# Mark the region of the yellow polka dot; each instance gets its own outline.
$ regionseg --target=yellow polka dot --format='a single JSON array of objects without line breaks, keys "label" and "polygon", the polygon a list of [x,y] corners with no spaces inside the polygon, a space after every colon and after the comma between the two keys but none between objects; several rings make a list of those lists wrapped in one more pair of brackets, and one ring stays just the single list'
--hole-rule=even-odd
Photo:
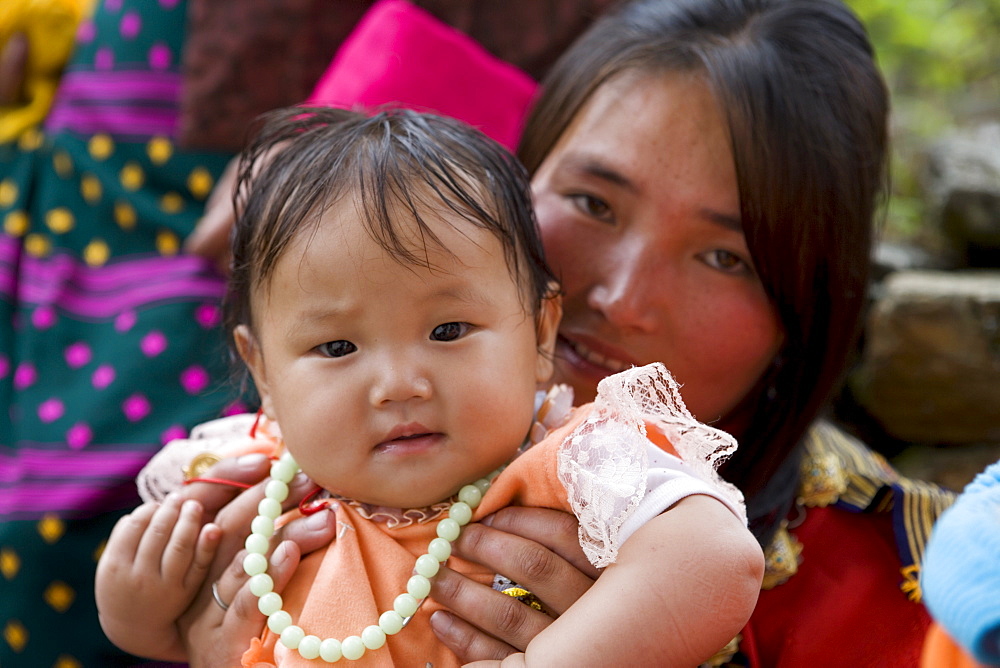
[{"label": "yellow polka dot", "polygon": [[29,634],[24,626],[17,620],[9,620],[4,629],[4,637],[9,646],[16,652],[21,652],[27,644]]},{"label": "yellow polka dot", "polygon": [[18,574],[21,565],[21,561],[16,551],[9,548],[4,548],[0,550],[0,571],[7,580],[12,580]]},{"label": "yellow polka dot", "polygon": [[107,545],[107,541],[103,539],[98,545],[93,554],[93,560],[95,563],[99,561]]},{"label": "yellow polka dot", "polygon": [[15,237],[20,237],[27,233],[30,223],[28,215],[23,211],[18,210],[8,213],[4,220],[4,231],[9,235]]},{"label": "yellow polka dot", "polygon": [[38,149],[42,145],[44,138],[44,134],[35,127],[24,132],[19,139],[19,149],[26,151],[30,151]]},{"label": "yellow polka dot", "polygon": [[62,234],[72,230],[75,224],[75,219],[72,213],[66,208],[60,207],[49,211],[46,215],[46,224],[55,234]]},{"label": "yellow polka dot", "polygon": [[29,234],[25,239],[25,250],[31,255],[37,257],[43,257],[49,254],[51,250],[51,243],[48,238],[39,234]]},{"label": "yellow polka dot", "polygon": [[106,263],[110,255],[110,249],[106,242],[99,239],[95,239],[88,244],[84,249],[83,254],[84,261],[91,266],[101,266]]},{"label": "yellow polka dot", "polygon": [[137,220],[137,215],[133,206],[128,201],[119,201],[115,203],[114,212],[114,216],[117,223],[123,230],[130,230],[135,227]]},{"label": "yellow polka dot", "polygon": [[206,169],[202,167],[196,167],[190,174],[187,180],[187,186],[192,195],[200,199],[204,199],[211,191],[214,185],[214,180],[210,172]]},{"label": "yellow polka dot", "polygon": [[19,192],[16,184],[11,179],[5,179],[0,182],[0,207],[11,207],[15,202]]},{"label": "yellow polka dot", "polygon": [[145,175],[140,165],[130,161],[122,169],[120,173],[120,179],[123,186],[126,190],[133,191],[138,190],[143,184],[145,180]]},{"label": "yellow polka dot", "polygon": [[103,188],[101,182],[97,177],[91,174],[87,174],[82,177],[81,182],[81,193],[84,199],[90,204],[95,204],[100,200],[103,193]]},{"label": "yellow polka dot", "polygon": [[88,145],[88,149],[92,157],[97,160],[104,160],[112,154],[114,149],[114,143],[111,137],[105,134],[98,134],[91,138]]},{"label": "yellow polka dot", "polygon": [[57,174],[63,178],[67,178],[71,176],[73,171],[73,163],[72,159],[68,153],[64,151],[58,151],[53,156],[53,166]]},{"label": "yellow polka dot", "polygon": [[169,256],[175,255],[179,252],[180,246],[180,241],[176,234],[168,230],[162,230],[157,234],[156,243],[157,249],[162,255]]},{"label": "yellow polka dot", "polygon": [[170,141],[164,137],[154,137],[147,143],[147,153],[152,163],[160,165],[169,160],[173,152],[173,147]]},{"label": "yellow polka dot", "polygon": [[53,668],[82,668],[82,664],[78,660],[71,656],[65,655],[60,655],[57,660],[53,665]]},{"label": "yellow polka dot", "polygon": [[70,586],[63,582],[57,581],[53,581],[46,589],[43,594],[44,601],[57,612],[63,613],[71,606],[75,598],[75,592]]},{"label": "yellow polka dot", "polygon": [[47,514],[38,522],[38,532],[46,543],[53,544],[59,540],[65,532],[65,526],[62,520],[58,516],[51,514]]},{"label": "yellow polka dot", "polygon": [[184,207],[184,200],[177,192],[170,192],[161,197],[160,206],[163,211],[169,214],[175,214],[181,211]]}]

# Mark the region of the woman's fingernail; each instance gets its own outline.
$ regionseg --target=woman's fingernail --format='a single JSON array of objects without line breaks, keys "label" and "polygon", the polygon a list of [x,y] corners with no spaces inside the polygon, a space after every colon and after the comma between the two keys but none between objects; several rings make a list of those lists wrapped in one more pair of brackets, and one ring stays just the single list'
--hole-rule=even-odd
[{"label": "woman's fingernail", "polygon": [[328,511],[323,510],[308,516],[305,523],[308,529],[315,531],[326,529],[329,521]]},{"label": "woman's fingernail", "polygon": [[287,541],[280,543],[272,555],[271,562],[274,567],[279,567],[288,559]]},{"label": "woman's fingernail", "polygon": [[487,526],[492,526],[493,518],[494,520],[494,516],[495,515],[491,514],[479,521],[480,524]]},{"label": "woman's fingernail", "polygon": [[267,458],[267,456],[261,453],[251,453],[239,457],[236,462],[241,469],[257,469]]},{"label": "woman's fingernail", "polygon": [[448,635],[452,625],[452,619],[450,614],[440,610],[438,610],[432,614],[429,621],[435,634],[440,637]]}]

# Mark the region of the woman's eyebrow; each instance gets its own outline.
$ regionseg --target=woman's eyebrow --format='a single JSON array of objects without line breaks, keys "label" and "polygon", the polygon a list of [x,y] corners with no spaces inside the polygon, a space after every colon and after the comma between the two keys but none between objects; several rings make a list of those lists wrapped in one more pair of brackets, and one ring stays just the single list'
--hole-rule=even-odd
[{"label": "woman's eyebrow", "polygon": [[581,174],[603,180],[634,193],[638,192],[639,188],[633,181],[617,170],[598,159],[587,156],[570,157],[566,162],[566,167]]},{"label": "woman's eyebrow", "polygon": [[704,218],[729,230],[742,233],[743,229],[742,221],[738,216],[734,216],[711,209],[707,208],[702,208],[700,212]]}]

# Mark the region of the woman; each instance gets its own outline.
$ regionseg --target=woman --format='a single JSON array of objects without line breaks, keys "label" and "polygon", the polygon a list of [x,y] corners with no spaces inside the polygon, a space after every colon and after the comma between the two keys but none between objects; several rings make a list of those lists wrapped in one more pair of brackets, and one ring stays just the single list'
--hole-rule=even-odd
[{"label": "woman", "polygon": [[[901,479],[877,456],[819,419],[847,366],[865,301],[873,217],[885,186],[887,95],[863,27],[845,6],[832,0],[641,0],[600,21],[566,53],[548,76],[524,134],[520,153],[530,170],[546,251],[566,293],[566,316],[560,329],[557,380],[572,385],[581,399],[589,398],[598,379],[627,365],[661,360],[676,374],[693,414],[737,435],[741,447],[723,473],[747,495],[752,528],[769,556],[769,572],[752,622],[718,660],[760,666],[916,665],[928,619],[917,599],[916,574],[927,529],[951,496],[935,488]],[[594,575],[577,569],[573,530],[562,520],[530,511],[508,511],[462,536],[461,553],[527,586],[555,614],[566,608]],[[436,615],[439,636],[465,658],[498,658],[523,644],[552,619],[445,572],[435,583],[435,597],[456,613]],[[250,610],[235,568],[218,580],[217,590],[232,606],[224,618],[207,593],[202,595],[202,619],[234,628]],[[277,553],[286,569],[297,561],[298,548],[285,544]],[[201,624],[194,633],[213,634],[212,624]]]}]

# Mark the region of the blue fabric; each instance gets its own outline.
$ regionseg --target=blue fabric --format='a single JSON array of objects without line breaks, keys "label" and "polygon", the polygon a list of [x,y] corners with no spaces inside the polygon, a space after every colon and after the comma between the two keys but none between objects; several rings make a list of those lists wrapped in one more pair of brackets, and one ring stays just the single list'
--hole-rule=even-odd
[{"label": "blue fabric", "polygon": [[981,663],[1000,664],[1000,462],[996,462],[979,475],[966,488],[951,508],[944,513],[936,525],[926,551],[922,577],[924,600],[932,615],[960,645]]}]

